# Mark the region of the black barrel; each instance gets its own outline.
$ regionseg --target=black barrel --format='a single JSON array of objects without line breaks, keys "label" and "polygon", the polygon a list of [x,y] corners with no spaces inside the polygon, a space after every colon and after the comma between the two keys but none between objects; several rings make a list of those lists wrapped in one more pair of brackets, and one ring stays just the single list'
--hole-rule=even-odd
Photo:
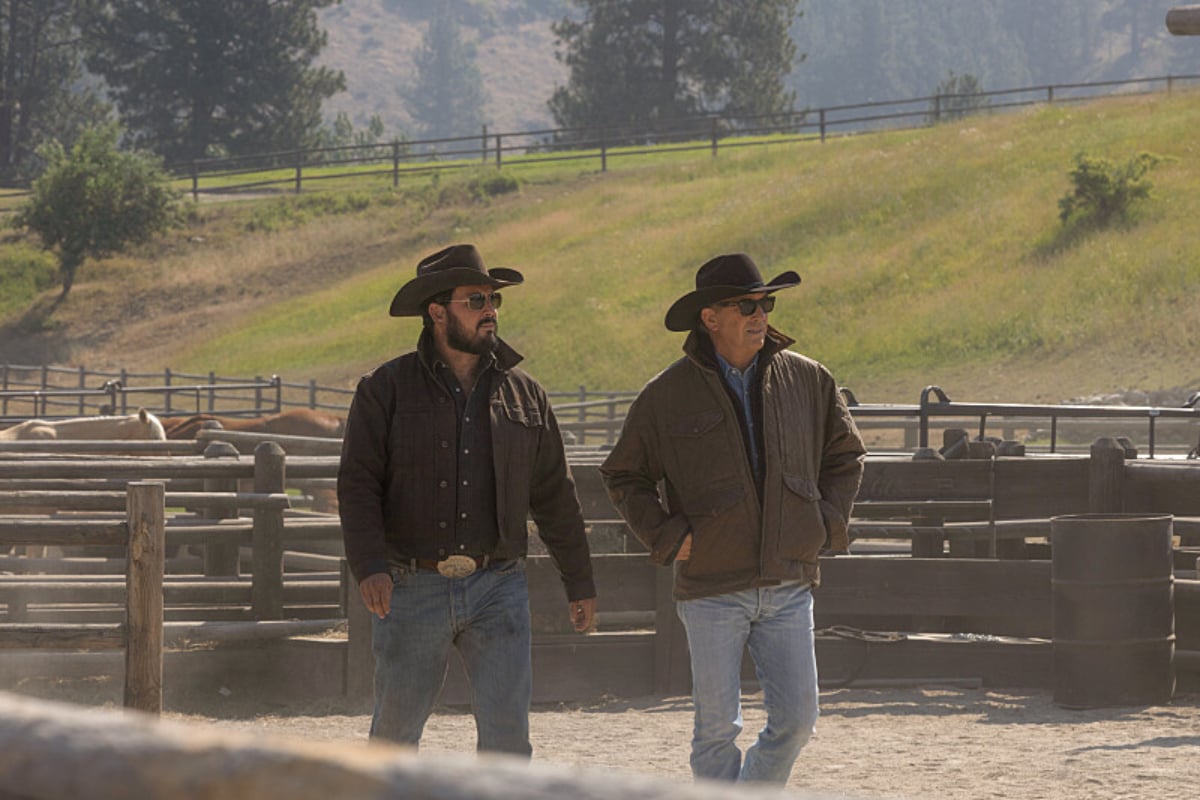
[{"label": "black barrel", "polygon": [[1159,704],[1171,700],[1175,688],[1172,536],[1173,518],[1169,515],[1107,514],[1080,514],[1051,518],[1053,630],[1054,702],[1069,709]]}]

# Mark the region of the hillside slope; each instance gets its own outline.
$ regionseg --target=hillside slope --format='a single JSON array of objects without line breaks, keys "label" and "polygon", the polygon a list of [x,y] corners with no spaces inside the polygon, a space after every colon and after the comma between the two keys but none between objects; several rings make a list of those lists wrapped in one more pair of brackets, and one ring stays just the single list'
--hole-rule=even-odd
[{"label": "hillside slope", "polygon": [[[781,294],[771,322],[797,339],[796,348],[820,359],[865,402],[914,402],[923,386],[939,383],[957,400],[1050,402],[1123,388],[1200,387],[1193,342],[1200,325],[1200,264],[1192,231],[1200,213],[1200,169],[1194,132],[1200,124],[1200,93],[1176,93],[974,117],[938,128],[830,140],[827,144],[788,144],[646,159],[612,159],[609,173],[580,172],[577,166],[527,180],[519,192],[481,204],[430,206],[408,201],[374,202],[361,212],[317,215],[274,232],[247,232],[240,222],[255,206],[201,209],[197,225],[154,251],[84,267],[68,301],[50,313],[48,294],[34,311],[0,331],[0,357],[46,355],[56,361],[238,375],[275,373],[348,385],[361,371],[412,346],[420,323],[387,317],[387,303],[422,255],[450,241],[474,240],[491,265],[522,268],[527,285],[511,290],[501,318],[503,336],[528,355],[527,366],[551,388],[634,389],[677,356],[682,339],[661,327],[666,307],[690,287],[697,266],[715,253],[743,250],[752,254],[769,277],[787,268],[801,272],[804,285]],[[1170,158],[1150,174],[1156,190],[1125,227],[1075,238],[1063,236],[1056,214],[1075,152],[1125,159],[1148,150]]]}]

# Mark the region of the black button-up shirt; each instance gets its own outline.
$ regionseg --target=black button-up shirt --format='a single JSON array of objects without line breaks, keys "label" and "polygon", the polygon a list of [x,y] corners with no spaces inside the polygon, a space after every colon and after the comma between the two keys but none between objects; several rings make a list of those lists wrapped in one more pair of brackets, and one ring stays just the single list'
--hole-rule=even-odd
[{"label": "black button-up shirt", "polygon": [[494,551],[499,535],[497,518],[496,487],[490,419],[489,398],[495,367],[490,363],[482,370],[469,394],[462,388],[449,367],[440,361],[435,363],[435,374],[454,400],[457,413],[456,471],[452,478],[439,479],[439,491],[451,491],[449,484],[452,480],[455,500],[453,524],[438,530],[438,555],[443,558],[452,554],[487,555]]}]

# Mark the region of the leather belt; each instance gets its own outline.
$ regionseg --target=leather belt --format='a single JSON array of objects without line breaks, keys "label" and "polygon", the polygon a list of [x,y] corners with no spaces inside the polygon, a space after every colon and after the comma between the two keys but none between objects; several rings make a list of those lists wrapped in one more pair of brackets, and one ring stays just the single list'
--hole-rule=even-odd
[{"label": "leather belt", "polygon": [[[410,564],[421,570],[438,571],[440,562],[435,559],[410,559]],[[491,563],[491,556],[466,556],[473,560],[476,569],[481,569]]]},{"label": "leather belt", "polygon": [[462,578],[489,566],[505,563],[508,559],[494,559],[489,555],[476,556],[460,555],[453,555],[441,560],[417,558],[403,559],[400,563],[408,565],[413,571],[420,570],[433,571],[450,578]]}]

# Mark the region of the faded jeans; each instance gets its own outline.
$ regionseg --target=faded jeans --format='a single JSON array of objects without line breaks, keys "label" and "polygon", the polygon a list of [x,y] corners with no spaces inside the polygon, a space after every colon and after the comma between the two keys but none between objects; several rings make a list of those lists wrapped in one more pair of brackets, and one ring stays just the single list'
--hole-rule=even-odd
[{"label": "faded jeans", "polygon": [[[813,632],[812,593],[806,584],[791,583],[678,602],[677,611],[687,633],[692,669],[695,718],[690,762],[694,777],[722,780],[786,783],[799,752],[812,736],[820,709]],[[742,729],[740,678],[743,649],[748,644],[762,691],[768,721],[743,759],[735,741]]]},{"label": "faded jeans", "polygon": [[494,567],[486,567],[462,579],[451,579],[431,571],[397,571],[388,615],[385,619],[373,618],[374,683],[375,705],[370,737],[417,746],[445,679],[451,648],[459,650],[470,685],[471,699],[477,730],[477,750],[530,756],[529,711],[531,696],[531,641],[529,602],[524,560],[517,559]]}]

